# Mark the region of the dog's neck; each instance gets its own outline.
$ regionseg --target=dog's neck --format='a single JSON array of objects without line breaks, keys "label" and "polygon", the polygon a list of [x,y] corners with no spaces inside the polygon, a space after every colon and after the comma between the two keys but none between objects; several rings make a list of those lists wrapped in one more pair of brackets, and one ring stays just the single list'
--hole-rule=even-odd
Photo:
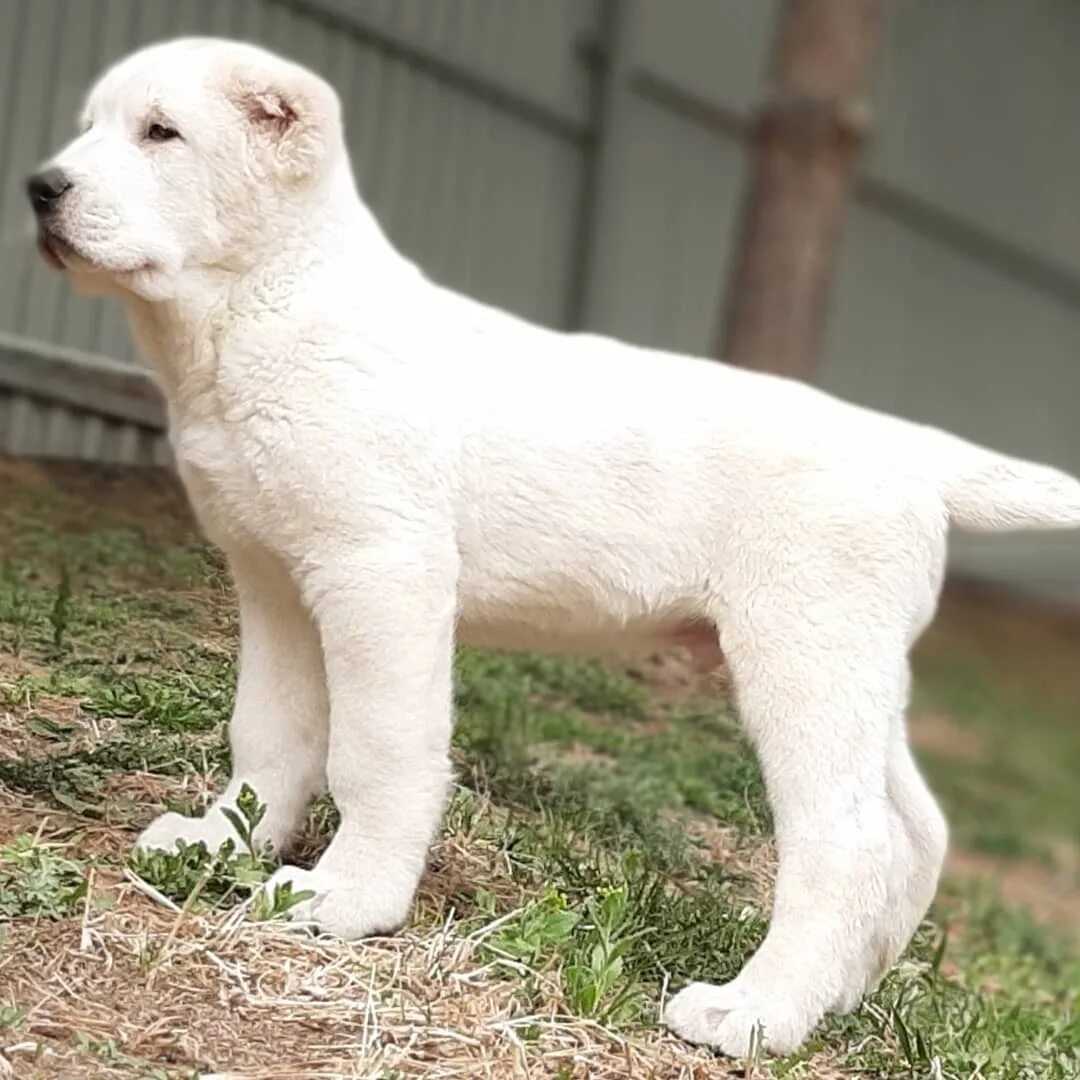
[{"label": "dog's neck", "polygon": [[371,297],[374,304],[381,292],[406,276],[419,277],[419,271],[395,249],[358,193],[347,165],[326,181],[331,188],[312,211],[297,215],[294,228],[278,234],[247,265],[236,267],[219,265],[188,268],[177,280],[167,299],[154,300],[129,292],[121,294],[138,349],[153,370],[172,410],[185,408],[212,390],[217,377],[219,337],[227,313],[229,323],[259,303],[258,296],[283,277],[293,278],[305,265],[331,262],[340,263],[355,285],[357,296]]}]

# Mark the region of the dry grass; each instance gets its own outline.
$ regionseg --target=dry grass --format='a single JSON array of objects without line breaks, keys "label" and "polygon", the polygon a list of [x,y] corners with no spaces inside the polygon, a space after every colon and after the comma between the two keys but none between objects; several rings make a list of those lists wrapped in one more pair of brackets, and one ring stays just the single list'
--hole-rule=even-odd
[{"label": "dry grass", "polygon": [[[745,1074],[660,1032],[621,1033],[567,1012],[556,969],[527,970],[517,960],[481,955],[480,945],[513,914],[463,930],[445,899],[459,880],[481,877],[496,891],[504,884],[488,853],[451,836],[439,845],[421,896],[417,927],[392,937],[351,944],[312,936],[284,925],[247,922],[247,904],[209,915],[183,910],[128,873],[94,873],[81,917],[57,921],[15,919],[0,957],[0,1001],[31,1003],[17,1040],[0,1049],[0,1075],[67,1078],[202,1074],[268,1080],[326,1077],[422,1076],[435,1078],[610,1077],[698,1078]],[[69,838],[71,822],[0,803],[0,818],[8,829]],[[526,1001],[520,990],[526,977],[533,988]],[[90,844],[100,857],[110,850]]]}]

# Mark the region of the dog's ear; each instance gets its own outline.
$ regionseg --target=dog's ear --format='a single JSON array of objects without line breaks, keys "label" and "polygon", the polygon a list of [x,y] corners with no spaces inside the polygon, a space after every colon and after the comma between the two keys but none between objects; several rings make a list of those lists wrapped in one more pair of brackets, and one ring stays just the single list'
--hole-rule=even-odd
[{"label": "dog's ear", "polygon": [[272,172],[287,182],[303,182],[317,174],[333,146],[339,120],[340,110],[335,93],[323,80],[294,64],[282,61],[271,65],[234,67],[228,74],[225,87],[226,97],[242,118],[253,146]]}]

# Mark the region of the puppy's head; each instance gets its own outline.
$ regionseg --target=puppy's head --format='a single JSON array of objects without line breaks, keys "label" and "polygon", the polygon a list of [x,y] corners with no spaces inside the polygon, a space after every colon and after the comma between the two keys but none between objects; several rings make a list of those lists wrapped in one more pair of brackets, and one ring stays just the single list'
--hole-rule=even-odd
[{"label": "puppy's head", "polygon": [[81,133],[27,182],[27,190],[37,219],[39,248],[53,267],[66,270],[88,291],[128,291],[154,301],[170,297],[187,270],[210,267],[243,270],[279,244],[316,202],[321,181],[344,160],[339,103],[331,87],[307,70],[253,46],[212,39],[183,39],[142,49],[110,69],[90,92],[81,117]]}]

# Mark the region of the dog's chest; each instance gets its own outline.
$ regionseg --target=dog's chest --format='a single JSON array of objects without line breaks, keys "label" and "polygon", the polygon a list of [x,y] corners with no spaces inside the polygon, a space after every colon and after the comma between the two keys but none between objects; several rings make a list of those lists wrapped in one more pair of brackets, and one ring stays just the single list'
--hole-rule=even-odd
[{"label": "dog's chest", "polygon": [[175,422],[170,435],[178,470],[194,510],[203,528],[215,543],[226,545],[231,541],[248,540],[258,535],[261,527],[257,518],[259,481],[250,468],[233,432],[214,422],[199,420]]}]

